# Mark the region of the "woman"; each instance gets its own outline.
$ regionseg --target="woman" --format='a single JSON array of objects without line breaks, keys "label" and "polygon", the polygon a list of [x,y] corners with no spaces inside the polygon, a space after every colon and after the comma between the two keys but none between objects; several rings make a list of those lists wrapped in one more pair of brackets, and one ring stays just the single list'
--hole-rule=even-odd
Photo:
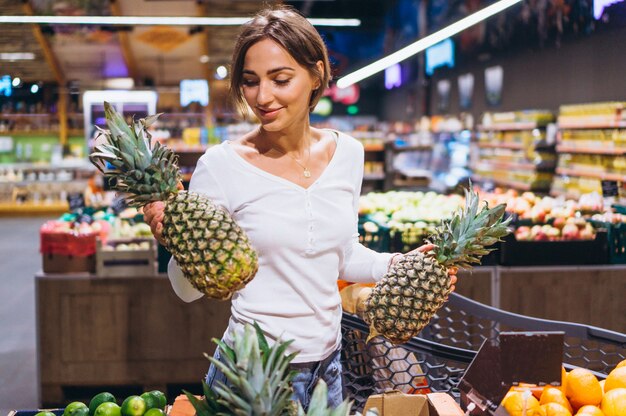
[{"label": "woman", "polygon": [[[291,8],[281,7],[263,11],[244,25],[235,45],[231,70],[231,95],[237,105],[244,108],[248,105],[260,122],[260,126],[242,137],[211,148],[201,157],[190,181],[189,189],[205,194],[228,211],[247,234],[259,257],[259,269],[254,279],[232,297],[231,318],[223,339],[229,344],[232,332],[241,330],[244,324],[256,321],[270,339],[294,340],[289,351],[299,351],[291,366],[298,372],[293,381],[295,395],[306,409],[313,388],[320,377],[328,384],[329,405],[336,406],[342,401],[340,346],[341,303],[336,282],[339,277],[352,282],[374,282],[382,278],[398,254],[375,252],[359,244],[357,230],[357,209],[363,175],[364,153],[362,145],[351,137],[336,131],[311,127],[309,116],[328,85],[330,69],[326,48],[320,36],[307,20]],[[172,260],[168,272],[174,290],[186,302],[202,297],[184,278],[176,264]],[[162,229],[163,206],[158,202],[145,207],[145,216],[158,240]],[[224,377],[212,366],[206,379],[209,385]],[[422,246],[419,250],[428,251],[431,246]]]}]

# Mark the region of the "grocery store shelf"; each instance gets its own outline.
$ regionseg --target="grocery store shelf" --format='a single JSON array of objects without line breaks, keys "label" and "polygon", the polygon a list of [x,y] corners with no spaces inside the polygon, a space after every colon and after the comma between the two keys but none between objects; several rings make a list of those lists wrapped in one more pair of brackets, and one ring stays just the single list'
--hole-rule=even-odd
[{"label": "grocery store shelf", "polygon": [[384,145],[384,144],[380,143],[382,144],[365,144],[364,146],[364,150],[367,152],[381,152],[385,150]]},{"label": "grocery store shelf", "polygon": [[392,150],[396,152],[413,151],[429,151],[433,149],[433,145],[408,145],[404,146],[394,145],[393,147],[392,145]]},{"label": "grocery store shelf", "polygon": [[545,124],[539,124],[535,122],[514,122],[510,123],[500,123],[488,126],[481,125],[477,126],[479,131],[496,131],[519,130],[531,130],[537,128],[543,127]]},{"label": "grocery store shelf", "polygon": [[592,129],[615,128],[626,128],[626,120],[595,120],[591,119],[589,120],[573,121],[567,120],[559,121],[557,126],[561,129]]},{"label": "grocery store shelf", "polygon": [[367,174],[363,176],[363,180],[366,181],[374,181],[385,180],[385,175],[383,174]]},{"label": "grocery store shelf", "polygon": [[[526,162],[514,162],[494,161],[484,160],[472,167],[472,169],[479,170],[491,170],[495,169],[516,170],[528,171],[529,170],[534,171],[538,166],[532,163]],[[547,167],[540,167],[543,169],[547,169]]]},{"label": "grocery store shelf", "polygon": [[586,170],[565,168],[557,168],[556,171],[557,174],[569,176],[578,176],[596,178],[601,180],[605,180],[622,182],[626,182],[626,175],[622,175],[613,173],[607,173],[590,171]]},{"label": "grocery store shelf", "polygon": [[485,143],[477,142],[478,147],[482,148],[501,149],[521,150],[525,150],[526,146],[522,143]]},{"label": "grocery store shelf", "polygon": [[69,210],[69,205],[66,203],[53,204],[49,205],[35,204],[0,203],[0,216],[10,216],[12,217],[23,216],[42,215],[40,216],[49,215],[51,216],[56,215],[61,215]]},{"label": "grocery store shelf", "polygon": [[557,145],[556,149],[558,153],[574,153],[589,154],[612,155],[621,155],[626,154],[626,148],[615,148],[605,147],[603,148],[597,147],[579,146],[565,145],[561,144]]},{"label": "grocery store shelf", "polygon": [[472,175],[472,180],[478,182],[489,182],[493,183],[497,185],[504,186],[524,191],[530,191],[532,188],[530,184],[523,182],[509,180],[498,178],[485,177],[477,175]]}]

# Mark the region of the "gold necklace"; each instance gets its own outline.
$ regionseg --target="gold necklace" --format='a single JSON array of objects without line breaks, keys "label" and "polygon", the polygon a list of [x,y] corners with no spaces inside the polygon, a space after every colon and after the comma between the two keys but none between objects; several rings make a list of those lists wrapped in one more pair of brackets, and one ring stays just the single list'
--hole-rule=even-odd
[{"label": "gold necklace", "polygon": [[[306,179],[311,177],[311,172],[306,165],[301,164],[294,156],[279,149],[273,146],[272,147],[273,149],[279,151],[279,152],[292,158],[299,166],[303,168],[303,175]],[[310,160],[310,144],[307,149],[308,149],[307,164],[307,166]]]}]

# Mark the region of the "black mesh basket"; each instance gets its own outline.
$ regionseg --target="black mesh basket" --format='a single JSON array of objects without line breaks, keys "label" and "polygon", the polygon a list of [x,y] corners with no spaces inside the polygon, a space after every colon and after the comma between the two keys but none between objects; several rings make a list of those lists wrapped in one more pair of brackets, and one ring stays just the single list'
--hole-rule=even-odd
[{"label": "black mesh basket", "polygon": [[354,400],[356,409],[361,410],[369,396],[391,390],[397,390],[407,393],[447,392],[459,401],[460,394],[457,385],[465,370],[474,357],[485,339],[496,339],[502,331],[561,331],[565,333],[564,364],[566,368],[583,367],[592,371],[601,379],[621,361],[626,359],[626,335],[592,326],[533,318],[504,311],[481,304],[452,292],[447,303],[433,318],[427,327],[416,337],[404,344],[395,346],[381,337],[377,337],[365,343],[369,330],[367,324],[357,316],[345,313],[342,322],[343,345],[342,356],[344,391],[346,396]]}]

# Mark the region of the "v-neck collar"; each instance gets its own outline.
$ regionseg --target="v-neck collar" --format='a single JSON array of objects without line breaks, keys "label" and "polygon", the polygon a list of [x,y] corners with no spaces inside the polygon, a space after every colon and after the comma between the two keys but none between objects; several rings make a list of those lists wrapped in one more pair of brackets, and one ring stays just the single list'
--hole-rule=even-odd
[{"label": "v-neck collar", "polygon": [[333,166],[341,145],[342,141],[340,138],[340,134],[338,131],[331,129],[323,129],[329,131],[336,137],[336,146],[332,156],[327,166],[323,170],[319,177],[311,184],[307,187],[304,187],[292,181],[273,174],[262,169],[251,163],[242,156],[231,146],[231,142],[227,140],[227,141],[223,143],[228,152],[243,166],[252,171],[271,180],[284,184],[302,191],[308,191],[322,179]]}]

